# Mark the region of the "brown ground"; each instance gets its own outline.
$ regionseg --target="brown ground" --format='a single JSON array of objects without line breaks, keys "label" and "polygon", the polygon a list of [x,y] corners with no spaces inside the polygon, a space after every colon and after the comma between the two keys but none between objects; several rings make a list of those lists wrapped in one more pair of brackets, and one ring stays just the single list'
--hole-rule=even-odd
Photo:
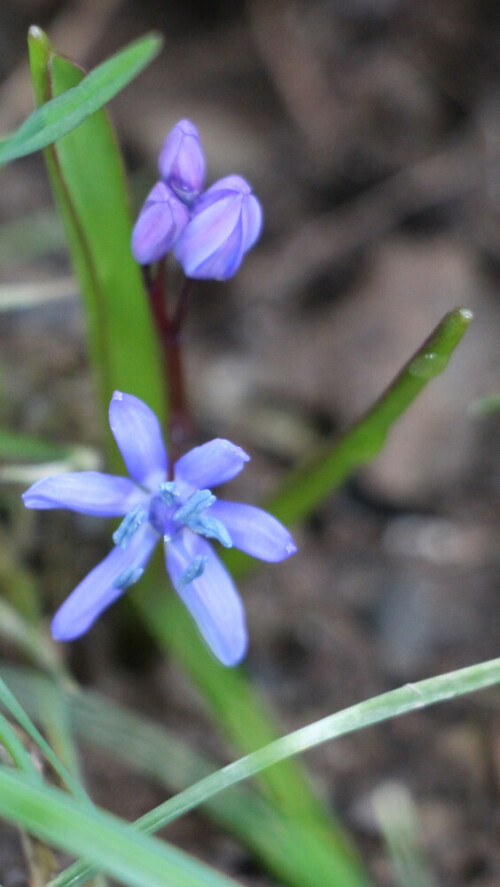
[{"label": "brown ground", "polygon": [[[266,235],[230,284],[199,286],[188,335],[191,398],[203,435],[224,434],[251,449],[255,458],[239,484],[243,497],[256,502],[323,432],[345,426],[370,403],[446,311],[458,305],[474,309],[476,320],[444,376],[433,383],[395,431],[383,456],[354,480],[297,533],[300,553],[280,567],[262,569],[244,588],[252,640],[248,666],[256,682],[273,701],[286,730],[394,686],[496,656],[499,648],[498,469],[499,422],[496,416],[479,416],[469,408],[474,399],[498,390],[500,235],[500,11],[494,0],[278,0],[241,3],[110,0],[2,0],[0,16],[0,129],[7,131],[30,111],[30,97],[25,85],[25,30],[33,22],[47,28],[58,47],[89,67],[151,26],[162,29],[168,38],[163,56],[112,104],[139,203],[155,176],[155,156],[170,125],[185,115],[198,123],[209,158],[209,180],[237,171],[250,178],[266,210]],[[308,757],[319,784],[354,834],[378,885],[393,885],[373,811],[373,793],[395,781],[407,787],[415,800],[426,850],[441,887],[492,887],[500,882],[498,795],[500,776],[499,694],[493,693],[418,714],[322,748]],[[69,298],[1,315],[0,344],[4,424],[17,430],[93,445],[98,443],[79,312],[69,284]],[[141,636],[120,644],[122,617],[115,611],[72,654],[80,678],[188,733],[192,741],[214,753],[218,745],[176,665],[159,661]],[[11,510],[19,488],[0,491],[6,541],[41,568],[49,612],[91,565],[104,544],[100,523],[45,516],[42,540],[12,538]],[[168,837],[250,885],[271,885],[242,849],[194,815],[169,830]],[[91,752],[87,763],[95,800],[130,818],[162,799],[160,789],[134,779],[103,755]],[[46,226],[40,247],[29,234],[30,247],[0,248],[3,283],[51,281],[69,274],[63,250]],[[15,163],[2,178],[0,213],[6,224],[51,206],[41,159],[34,157]],[[20,887],[25,881],[12,832],[0,830],[0,868],[3,887]]]}]

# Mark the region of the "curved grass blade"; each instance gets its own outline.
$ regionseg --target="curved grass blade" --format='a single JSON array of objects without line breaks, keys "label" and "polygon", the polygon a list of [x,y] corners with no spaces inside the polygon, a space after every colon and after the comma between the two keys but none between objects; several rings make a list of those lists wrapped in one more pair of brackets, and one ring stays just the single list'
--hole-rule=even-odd
[{"label": "curved grass blade", "polygon": [[[216,770],[219,764],[192,750],[185,741],[171,732],[109,699],[91,691],[79,689],[64,691],[39,673],[2,664],[4,676],[33,718],[38,719],[43,716],[44,701],[51,695],[62,695],[68,709],[73,730],[88,742],[106,750],[143,775],[158,782],[171,792],[179,792]],[[283,882],[293,887],[318,887],[318,878],[323,870],[322,884],[328,882],[331,869],[331,857],[306,829],[288,819],[264,797],[249,788],[239,786],[207,803],[206,814],[244,844]],[[338,883],[349,884],[348,867]],[[310,865],[308,857],[314,853],[315,865]]]},{"label": "curved grass blade", "polygon": [[[23,709],[2,678],[0,676],[0,702],[17,721],[26,733],[38,747],[46,759],[51,765],[62,781],[73,795],[86,803],[91,803],[85,791],[79,782],[73,777],[71,773],[61,762]],[[47,694],[43,694],[43,688],[40,688],[42,693],[41,700],[43,706],[43,700],[47,699]]]},{"label": "curved grass blade", "polygon": [[220,874],[181,851],[157,839],[133,831],[129,824],[110,814],[85,805],[61,791],[43,784],[37,784],[25,775],[0,766],[0,816],[55,847],[76,856],[83,857],[130,887],[236,887],[236,882]]},{"label": "curved grass blade", "polygon": [[[301,728],[279,739],[267,746],[227,766],[173,797],[141,818],[134,825],[142,831],[153,832],[212,798],[215,794],[225,790],[275,764],[302,753],[325,742],[420,709],[492,686],[500,682],[500,658],[406,685],[367,700]],[[78,887],[94,875],[94,870],[77,863],[70,867],[51,883],[51,887]]]},{"label": "curved grass blade", "polygon": [[[0,166],[15,159],[42,149],[68,133],[80,124],[89,116],[101,108],[116,95],[148,65],[159,53],[163,42],[160,34],[150,34],[135,41],[92,71],[77,85],[63,94],[52,99],[30,115],[18,130],[0,143]],[[32,27],[29,33],[30,39],[40,41],[47,40],[40,28]]]},{"label": "curved grass blade", "polygon": [[[469,309],[457,308],[446,314],[434,330],[401,370],[385,391],[368,411],[334,443],[323,448],[310,460],[287,478],[280,491],[267,502],[264,507],[289,526],[305,519],[347,479],[360,467],[372,461],[382,451],[392,427],[411,405],[429,382],[445,370],[452,355],[474,317]],[[233,573],[239,575],[251,566],[252,560],[236,549],[224,553],[225,562]]]}]

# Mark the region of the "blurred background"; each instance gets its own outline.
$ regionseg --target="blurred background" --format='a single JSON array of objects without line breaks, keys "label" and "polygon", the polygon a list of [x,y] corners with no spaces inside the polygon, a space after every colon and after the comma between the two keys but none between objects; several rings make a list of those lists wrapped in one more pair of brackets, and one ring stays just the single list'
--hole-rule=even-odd
[{"label": "blurred background", "polygon": [[[236,277],[226,284],[202,283],[196,293],[186,338],[190,400],[201,438],[226,436],[252,452],[252,462],[230,493],[256,503],[276,487],[283,472],[325,437],[350,425],[381,391],[446,312],[457,305],[473,309],[476,318],[445,374],[432,383],[395,430],[383,455],[358,475],[296,534],[300,553],[282,565],[259,569],[242,587],[252,637],[247,670],[275,705],[284,732],[392,687],[499,655],[500,637],[498,530],[500,422],[483,399],[500,391],[498,350],[500,320],[500,8],[494,0],[254,0],[243,2],[159,0],[3,0],[0,4],[0,132],[5,135],[32,111],[25,34],[30,24],[41,25],[58,48],[88,69],[149,28],[161,30],[167,40],[162,55],[110,105],[131,178],[134,213],[157,177],[156,157],[167,132],[178,119],[188,116],[199,128],[208,161],[208,183],[233,172],[249,178],[265,209],[265,234]],[[321,791],[349,826],[378,884],[392,884],[373,807],[373,795],[394,781],[408,788],[414,798],[427,853],[440,885],[491,887],[499,883],[500,696],[494,691],[357,734],[307,755]],[[11,164],[0,190],[0,374],[2,427],[60,442],[82,443],[86,460],[99,458],[99,435],[77,295],[40,155]],[[66,653],[78,679],[153,715],[209,752],[229,755],[176,663],[161,660],[123,602]],[[14,559],[41,578],[44,612],[49,615],[110,544],[100,521],[47,512],[40,521],[21,512],[15,463],[0,468],[0,586]],[[168,837],[249,885],[273,884],[238,845],[194,814],[169,827]],[[125,816],[136,817],[163,798],[158,788],[130,776],[116,763],[92,750],[85,759],[94,799]],[[14,861],[4,874],[4,887],[24,883]],[[0,853],[16,855],[6,830]]]}]

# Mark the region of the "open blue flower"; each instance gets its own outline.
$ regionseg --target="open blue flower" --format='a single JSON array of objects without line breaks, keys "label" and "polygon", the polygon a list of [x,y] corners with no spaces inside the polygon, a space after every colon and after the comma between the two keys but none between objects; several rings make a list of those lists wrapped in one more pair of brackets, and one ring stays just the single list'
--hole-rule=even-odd
[{"label": "open blue flower", "polygon": [[175,588],[196,622],[203,637],[217,658],[225,665],[235,665],[246,653],[247,637],[243,607],[232,580],[207,539],[217,539],[225,548],[234,545],[249,554],[266,561],[281,561],[297,550],[287,529],[270,514],[256,507],[216,499],[209,488],[226,482],[238,474],[249,457],[244,451],[227,440],[215,439],[188,452],[176,462],[169,481],[168,460],[157,418],[147,405],[132,395],[115,392],[110,403],[110,425],[130,476],[126,478],[93,471],[63,474],[39,480],[22,496],[26,507],[38,509],[64,508],[78,512],[105,517],[124,517],[113,537],[114,547],[104,560],[94,568],[65,601],[53,618],[52,633],[57,640],[72,640],[88,630],[100,613],[140,578],[157,543],[163,539],[167,571]]}]

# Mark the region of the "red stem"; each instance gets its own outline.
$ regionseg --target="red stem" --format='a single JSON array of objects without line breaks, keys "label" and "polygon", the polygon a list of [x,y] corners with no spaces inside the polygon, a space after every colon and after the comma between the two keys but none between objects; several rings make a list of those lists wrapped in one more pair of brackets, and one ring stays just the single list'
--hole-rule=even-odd
[{"label": "red stem", "polygon": [[185,279],[177,304],[169,314],[167,310],[167,301],[165,263],[164,258],[158,265],[154,280],[150,275],[146,275],[153,315],[159,336],[165,364],[169,422],[167,430],[170,454],[170,464],[173,465],[184,449],[193,432],[194,427],[188,410],[184,379],[181,334],[193,281]]}]

